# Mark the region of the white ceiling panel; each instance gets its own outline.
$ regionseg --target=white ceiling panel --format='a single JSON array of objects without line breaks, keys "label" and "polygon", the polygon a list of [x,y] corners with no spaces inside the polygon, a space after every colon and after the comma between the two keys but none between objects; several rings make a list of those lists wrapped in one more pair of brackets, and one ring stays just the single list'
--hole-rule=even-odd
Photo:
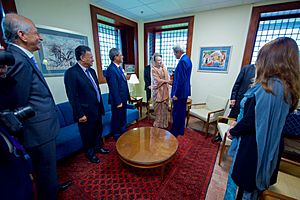
[{"label": "white ceiling panel", "polygon": [[140,17],[141,18],[143,18],[149,16],[158,15],[159,18],[159,14],[154,10],[146,6],[138,6],[140,7],[136,7],[134,8],[128,9],[128,11]]},{"label": "white ceiling panel", "polygon": [[180,8],[177,4],[172,1],[173,0],[167,1],[161,0],[161,1],[154,3],[148,4],[148,7],[154,10],[159,13],[164,14],[164,12],[168,12],[168,13],[172,12],[174,13],[179,12],[177,11],[181,9]]},{"label": "white ceiling panel", "polygon": [[106,8],[110,10],[123,15],[124,16],[137,21],[148,21],[157,19],[163,17],[172,17],[185,14],[198,12],[221,8],[223,8],[241,5],[260,2],[269,2],[273,0],[89,0],[95,5],[99,5],[99,7]]},{"label": "white ceiling panel", "polygon": [[114,5],[121,8],[122,9],[128,9],[144,5],[144,4],[137,0],[112,0],[114,1],[110,0],[105,0],[108,2],[109,2]]}]

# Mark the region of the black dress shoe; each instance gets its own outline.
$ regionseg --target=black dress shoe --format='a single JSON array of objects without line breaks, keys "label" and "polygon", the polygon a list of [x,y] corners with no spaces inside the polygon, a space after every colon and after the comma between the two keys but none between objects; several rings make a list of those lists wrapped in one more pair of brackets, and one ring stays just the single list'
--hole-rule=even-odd
[{"label": "black dress shoe", "polygon": [[99,163],[100,161],[100,159],[95,155],[91,156],[87,156],[88,160],[93,163]]},{"label": "black dress shoe", "polygon": [[72,182],[71,181],[67,181],[63,183],[58,185],[58,191],[61,192],[65,190],[72,185]]},{"label": "black dress shoe", "polygon": [[212,139],[213,144],[214,143],[221,141],[222,141],[222,139],[220,135],[218,135],[216,136]]},{"label": "black dress shoe", "polygon": [[109,150],[104,148],[96,148],[95,151],[102,154],[108,154],[109,152]]}]

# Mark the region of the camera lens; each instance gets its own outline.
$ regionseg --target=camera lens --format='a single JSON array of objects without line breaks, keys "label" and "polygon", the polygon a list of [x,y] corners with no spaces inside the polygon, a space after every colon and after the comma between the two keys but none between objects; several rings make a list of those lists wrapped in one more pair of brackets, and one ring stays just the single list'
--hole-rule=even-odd
[{"label": "camera lens", "polygon": [[17,118],[21,120],[25,120],[29,118],[34,116],[35,114],[34,109],[33,111],[32,107],[28,106],[27,107],[16,109],[18,110],[15,110],[14,114]]}]

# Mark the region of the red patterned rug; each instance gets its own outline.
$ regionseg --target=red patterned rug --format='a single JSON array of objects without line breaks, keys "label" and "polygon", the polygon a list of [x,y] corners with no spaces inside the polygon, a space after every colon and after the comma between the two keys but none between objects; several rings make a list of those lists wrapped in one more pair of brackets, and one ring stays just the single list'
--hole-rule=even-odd
[{"label": "red patterned rug", "polygon": [[[115,146],[115,142],[110,138],[105,142],[105,147],[111,150],[108,155],[98,155],[101,160],[101,164],[95,164],[89,163],[82,152],[75,155],[64,160],[58,164],[58,174],[61,182],[67,180],[73,180],[73,185],[65,191],[59,194],[59,199],[76,199],[80,200],[99,199],[175,199],[205,199],[206,193],[211,177],[218,149],[218,144],[213,144],[197,131],[187,128],[184,136],[178,136],[179,147],[174,160],[168,164],[165,170],[165,178],[161,181],[160,172],[160,168],[152,169],[139,169],[127,166],[122,163],[118,157]],[[148,126],[152,126],[153,120],[144,119],[128,128]]]}]

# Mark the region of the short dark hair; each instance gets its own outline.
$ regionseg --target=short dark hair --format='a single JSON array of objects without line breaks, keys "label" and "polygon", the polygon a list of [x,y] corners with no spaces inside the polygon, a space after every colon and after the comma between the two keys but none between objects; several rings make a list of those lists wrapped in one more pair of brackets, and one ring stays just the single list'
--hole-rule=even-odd
[{"label": "short dark hair", "polygon": [[116,48],[111,48],[113,49],[110,49],[109,53],[109,57],[112,62],[113,62],[116,55],[117,57],[120,53],[120,50]]},{"label": "short dark hair", "polygon": [[87,46],[83,45],[78,46],[75,50],[75,56],[77,61],[81,60],[81,59],[80,57],[86,53],[88,50],[90,53],[91,49]]}]

